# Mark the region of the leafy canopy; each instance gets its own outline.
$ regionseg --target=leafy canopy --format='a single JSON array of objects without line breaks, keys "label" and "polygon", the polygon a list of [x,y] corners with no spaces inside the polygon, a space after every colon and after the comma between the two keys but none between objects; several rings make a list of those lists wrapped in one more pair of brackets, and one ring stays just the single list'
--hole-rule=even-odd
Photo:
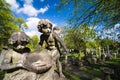
[{"label": "leafy canopy", "polygon": [[21,27],[21,26],[19,25],[24,25],[22,27],[27,27],[27,25],[26,25],[24,20],[21,18],[16,18],[12,13],[9,8],[11,6],[7,3],[6,2],[5,0],[0,0],[0,50],[1,50],[3,46],[7,45],[8,41],[8,39],[10,36],[12,32],[16,31],[20,31]]},{"label": "leafy canopy", "polygon": [[70,17],[69,22],[73,25],[75,26],[73,27],[79,27],[79,25],[83,24],[81,23],[98,24],[102,24],[102,25],[104,24],[106,26],[111,26],[115,25],[115,24],[120,22],[120,9],[119,4],[120,6],[120,0],[60,0],[59,6],[58,7],[59,9],[63,9],[65,6],[65,8],[68,7],[66,8],[70,7],[67,5],[70,5],[74,7],[72,12],[72,16]]}]

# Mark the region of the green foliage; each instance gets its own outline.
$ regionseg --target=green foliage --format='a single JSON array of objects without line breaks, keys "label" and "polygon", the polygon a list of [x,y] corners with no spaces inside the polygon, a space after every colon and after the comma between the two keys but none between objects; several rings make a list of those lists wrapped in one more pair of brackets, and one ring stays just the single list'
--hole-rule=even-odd
[{"label": "green foliage", "polygon": [[90,42],[86,43],[86,47],[90,49],[91,48],[98,49],[99,45],[100,46],[98,42],[96,41],[92,41],[94,42]]},{"label": "green foliage", "polygon": [[24,20],[21,18],[16,18],[12,13],[9,8],[11,6],[7,3],[6,2],[5,0],[0,0],[0,49],[1,51],[2,47],[8,44],[8,38],[10,37],[11,33],[13,33],[15,31],[20,31],[20,28],[18,26],[23,23],[23,26],[26,27]]},{"label": "green foliage", "polygon": [[[69,53],[68,57],[70,57],[74,59],[74,60],[78,60],[84,57],[84,53],[81,52],[81,53]],[[78,55],[80,54],[80,56]]]},{"label": "green foliage", "polygon": [[78,58],[78,54],[76,53],[71,53],[67,56],[74,58],[72,59],[77,59]]},{"label": "green foliage", "polygon": [[9,7],[9,4],[6,3],[5,0],[1,0],[0,3],[0,51],[2,48],[2,46],[7,45],[7,42],[8,38],[13,31],[19,31],[19,28],[16,27],[16,25],[14,25],[13,20],[14,22],[14,18],[15,18],[11,12],[8,7]]},{"label": "green foliage", "polygon": [[[96,48],[97,42],[96,45],[94,41],[96,37],[96,34],[93,28],[94,27],[88,27],[85,23],[83,26],[82,24],[79,28],[67,30],[67,33],[65,37],[65,41],[68,48],[71,48],[83,51],[83,49],[84,51],[86,47],[94,47],[95,46]],[[93,45],[94,42],[95,45]]]},{"label": "green foliage", "polygon": [[39,39],[37,35],[34,35],[31,39],[29,44],[26,46],[30,48],[32,52],[36,49],[39,43]]},{"label": "green foliage", "polygon": [[106,38],[102,40],[101,45],[103,45],[103,46],[112,44],[113,41],[108,39],[109,38]]},{"label": "green foliage", "polygon": [[66,35],[65,38],[65,42],[67,46],[67,47],[71,49],[74,48],[75,44],[74,43],[73,34],[74,30],[68,30]]},{"label": "green foliage", "polygon": [[[113,52],[117,52],[119,49],[119,43],[116,42],[115,39],[116,38],[113,33],[107,34],[108,33],[104,33],[101,31],[102,36],[101,40],[97,35],[95,31],[94,32],[94,27],[91,28],[86,25],[100,25],[104,26],[105,24],[105,29],[113,28],[115,24],[120,22],[120,9],[119,4],[120,6],[120,1],[118,0],[60,0],[60,2],[58,8],[59,9],[67,9],[68,7],[72,9],[69,10],[73,10],[68,14],[71,14],[67,17],[69,17],[68,21],[72,27],[71,29],[68,29],[65,39],[65,43],[66,42],[68,48],[72,48],[83,51],[84,50],[87,48],[102,49],[106,49],[107,54],[108,53]],[[114,41],[109,38],[105,38],[105,35],[110,36],[112,35],[114,40]],[[114,33],[117,33],[118,38],[119,40],[119,36],[118,33],[119,29],[117,29]],[[101,50],[99,50],[99,53],[102,53]],[[104,36],[104,40],[103,38]],[[74,8],[71,8],[72,7]]]},{"label": "green foliage", "polygon": [[21,18],[16,18],[15,20],[15,24],[22,30],[24,30],[24,28],[27,29],[28,27],[24,20]]},{"label": "green foliage", "polygon": [[116,53],[118,49],[119,51],[119,45],[120,43],[117,42],[109,39],[107,38],[103,38],[105,39],[99,39],[95,40],[98,41],[100,47],[101,46],[103,48],[109,48],[112,53],[116,52],[114,53]]},{"label": "green foliage", "polygon": [[120,14],[120,9],[119,4],[120,6],[120,1],[118,0],[61,0],[58,7],[59,9],[63,9],[64,7],[68,8],[69,6],[67,5],[71,5],[72,6],[73,4],[74,9],[73,7],[72,15],[69,21],[73,24],[74,24],[74,27],[79,27],[79,25],[81,25],[83,23],[88,23],[88,22],[92,24],[99,24],[97,23],[102,24],[100,23],[104,24],[103,23],[107,25],[105,26],[110,26],[115,25],[115,24],[120,22],[120,16],[119,12]]}]

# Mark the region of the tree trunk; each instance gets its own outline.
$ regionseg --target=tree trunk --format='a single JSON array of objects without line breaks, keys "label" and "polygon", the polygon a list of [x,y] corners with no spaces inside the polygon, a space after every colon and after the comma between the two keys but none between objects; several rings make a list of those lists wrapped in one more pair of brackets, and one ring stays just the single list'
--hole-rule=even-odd
[{"label": "tree trunk", "polygon": [[66,54],[65,57],[65,64],[69,63],[68,62],[68,54]]},{"label": "tree trunk", "polygon": [[81,58],[81,50],[79,50],[78,57],[79,62],[78,63],[81,68],[83,65]]},{"label": "tree trunk", "polygon": [[104,47],[103,50],[102,54],[105,54]]},{"label": "tree trunk", "polygon": [[107,53],[110,54],[109,45],[107,45]]},{"label": "tree trunk", "polygon": [[78,60],[81,61],[81,50],[79,50],[78,56]]},{"label": "tree trunk", "polygon": [[101,47],[99,47],[99,58],[101,55]]}]

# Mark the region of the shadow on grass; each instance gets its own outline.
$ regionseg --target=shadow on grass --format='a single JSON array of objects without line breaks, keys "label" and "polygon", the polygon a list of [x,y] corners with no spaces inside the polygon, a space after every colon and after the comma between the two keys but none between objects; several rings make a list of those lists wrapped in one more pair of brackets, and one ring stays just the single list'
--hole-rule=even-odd
[{"label": "shadow on grass", "polygon": [[91,80],[83,77],[80,77],[68,71],[63,71],[63,72],[67,78],[67,80]]}]

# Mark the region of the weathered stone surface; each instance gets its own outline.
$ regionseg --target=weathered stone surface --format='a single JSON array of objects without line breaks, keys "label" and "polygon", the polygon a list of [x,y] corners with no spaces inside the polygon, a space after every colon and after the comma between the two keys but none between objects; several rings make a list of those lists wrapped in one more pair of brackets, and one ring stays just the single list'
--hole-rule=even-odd
[{"label": "weathered stone surface", "polygon": [[60,74],[55,71],[55,68],[54,70],[56,63],[54,62],[58,60],[55,59],[59,59],[60,54],[58,57],[55,56],[59,54],[58,51],[59,50],[54,49],[56,50],[50,51],[49,49],[45,49],[40,52],[36,52],[30,53],[30,52],[29,48],[26,48],[25,46],[29,41],[29,40],[26,35],[25,33],[21,32],[16,32],[12,34],[9,40],[9,44],[11,44],[13,46],[12,49],[8,47],[4,48],[1,53],[0,56],[0,68],[1,70],[6,72],[4,76],[4,79],[2,80],[65,80],[65,77],[61,77]]}]

